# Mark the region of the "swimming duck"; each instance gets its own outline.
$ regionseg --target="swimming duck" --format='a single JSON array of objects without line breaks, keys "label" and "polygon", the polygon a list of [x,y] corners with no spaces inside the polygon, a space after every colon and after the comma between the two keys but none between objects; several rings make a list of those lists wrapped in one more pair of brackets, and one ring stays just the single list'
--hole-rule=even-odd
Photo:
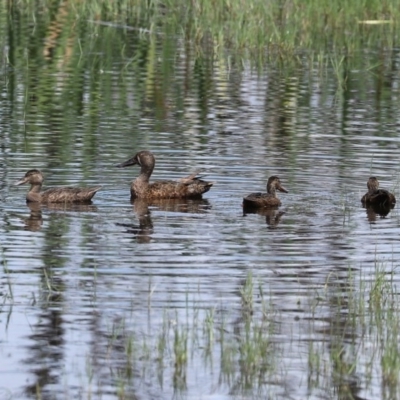
[{"label": "swimming duck", "polygon": [[253,193],[243,198],[243,208],[250,208],[273,207],[281,205],[281,201],[276,195],[276,190],[287,193],[289,192],[281,185],[280,179],[276,176],[272,176],[268,179],[267,186],[267,193]]},{"label": "swimming duck", "polygon": [[379,189],[379,182],[376,177],[370,177],[367,182],[368,192],[361,198],[361,202],[366,205],[392,206],[397,202],[394,195],[388,191],[383,189]]},{"label": "swimming duck", "polygon": [[101,186],[91,187],[87,188],[71,187],[50,188],[42,192],[40,192],[44,179],[42,174],[38,169],[33,169],[28,171],[22,179],[14,183],[14,185],[19,185],[29,183],[31,187],[27,194],[26,198],[27,202],[56,203],[69,203],[74,202],[79,203],[86,202],[90,202],[95,193],[101,189]]},{"label": "swimming duck", "polygon": [[198,177],[196,177],[197,173],[188,176],[177,181],[157,181],[149,184],[149,180],[155,165],[155,156],[149,151],[140,151],[127,161],[126,161],[116,166],[121,168],[137,164],[141,167],[140,175],[131,183],[131,199],[139,198],[146,199],[179,198],[199,198],[213,186],[213,182],[207,182],[202,180]]}]

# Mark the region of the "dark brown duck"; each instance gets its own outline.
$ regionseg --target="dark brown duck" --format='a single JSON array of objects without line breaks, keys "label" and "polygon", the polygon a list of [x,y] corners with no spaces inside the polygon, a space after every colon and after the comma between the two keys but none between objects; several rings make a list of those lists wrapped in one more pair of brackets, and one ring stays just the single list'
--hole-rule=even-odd
[{"label": "dark brown duck", "polygon": [[101,188],[100,186],[86,188],[72,187],[51,188],[41,192],[42,185],[44,179],[42,174],[38,169],[33,169],[28,171],[22,179],[14,183],[14,185],[19,185],[27,183],[31,185],[31,187],[27,194],[26,198],[27,202],[56,203],[79,203],[90,202],[93,197]]},{"label": "dark brown duck", "polygon": [[188,176],[177,181],[157,181],[149,183],[150,177],[153,171],[155,164],[155,158],[150,151],[139,151],[135,156],[124,162],[116,166],[119,167],[125,167],[138,164],[141,168],[139,176],[131,183],[131,199],[140,198],[144,199],[189,198],[199,198],[213,186],[213,182],[207,182],[202,180],[194,174]]},{"label": "dark brown duck", "polygon": [[243,198],[243,208],[252,208],[273,207],[280,206],[282,201],[277,197],[276,192],[278,190],[282,192],[289,193],[281,184],[279,177],[275,176],[271,176],[268,180],[267,185],[267,193],[253,193]]},{"label": "dark brown duck", "polygon": [[370,177],[367,182],[368,192],[361,198],[361,202],[366,205],[392,206],[397,202],[394,195],[388,191],[384,189],[379,189],[379,182],[376,177]]}]

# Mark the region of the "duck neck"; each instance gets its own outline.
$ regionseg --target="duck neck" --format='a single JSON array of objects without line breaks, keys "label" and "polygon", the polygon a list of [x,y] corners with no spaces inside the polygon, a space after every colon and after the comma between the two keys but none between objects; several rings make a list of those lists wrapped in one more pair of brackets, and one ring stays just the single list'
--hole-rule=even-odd
[{"label": "duck neck", "polygon": [[153,171],[154,167],[154,165],[142,165],[140,174],[136,180],[141,182],[144,183],[149,183],[150,177]]},{"label": "duck neck", "polygon": [[368,193],[371,195],[375,193],[379,188],[379,186],[372,186],[372,185],[368,187]]},{"label": "duck neck", "polygon": [[31,187],[29,191],[31,193],[40,193],[40,192],[42,185],[41,183],[34,183],[30,185],[32,186]]},{"label": "duck neck", "polygon": [[272,197],[276,197],[276,189],[274,185],[270,185],[267,187],[267,191],[269,195],[270,194]]},{"label": "duck neck", "polygon": [[131,187],[131,199],[133,199],[139,197],[145,197],[145,195],[149,185],[149,180],[153,170],[154,166],[142,165],[141,167],[141,171],[138,177],[132,182]]},{"label": "duck neck", "polygon": [[27,202],[40,202],[41,200],[41,196],[40,192],[42,185],[41,183],[34,183],[36,184],[31,184],[31,187],[27,194],[26,198]]}]

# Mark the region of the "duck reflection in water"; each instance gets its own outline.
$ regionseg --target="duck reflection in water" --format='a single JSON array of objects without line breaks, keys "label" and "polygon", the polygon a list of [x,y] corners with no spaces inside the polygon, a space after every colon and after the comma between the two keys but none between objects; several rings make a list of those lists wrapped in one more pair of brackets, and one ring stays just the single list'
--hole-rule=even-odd
[{"label": "duck reflection in water", "polygon": [[256,214],[261,215],[266,217],[266,223],[270,229],[272,229],[277,228],[277,227],[281,220],[281,217],[286,213],[283,211],[279,211],[277,206],[273,208],[266,208],[256,209],[252,208],[248,209],[244,208],[243,211],[243,216],[245,216],[249,214]]},{"label": "duck reflection in water", "polygon": [[207,199],[154,199],[152,200],[136,198],[131,201],[133,209],[137,216],[139,224],[135,224],[117,223],[116,225],[126,228],[126,232],[134,235],[139,243],[147,243],[151,241],[153,232],[153,223],[151,215],[152,210],[156,211],[159,210],[169,212],[190,213],[197,214],[206,213],[211,207]]},{"label": "duck reflection in water", "polygon": [[34,232],[39,231],[42,227],[43,222],[42,211],[40,203],[27,203],[28,208],[30,209],[30,213],[29,217],[25,218],[25,216],[23,219],[25,224],[25,228],[23,229]]},{"label": "duck reflection in water", "polygon": [[364,204],[363,206],[366,210],[367,218],[369,222],[374,222],[377,220],[378,216],[382,219],[386,217],[390,212],[393,208],[395,206],[381,205],[366,205]]},{"label": "duck reflection in water", "polygon": [[89,204],[71,203],[54,203],[42,204],[38,202],[28,202],[27,206],[30,210],[30,214],[28,218],[23,218],[25,225],[25,229],[33,232],[38,231],[42,228],[43,220],[42,211],[47,209],[48,210],[54,212],[68,211],[73,212],[97,212],[97,207],[93,205]]},{"label": "duck reflection in water", "polygon": [[133,209],[137,216],[140,225],[135,224],[119,223],[115,225],[126,228],[126,233],[131,234],[137,238],[138,243],[149,243],[151,240],[153,232],[153,224],[149,207],[149,203],[145,200],[141,199],[137,199],[134,201],[132,201]]},{"label": "duck reflection in water", "polygon": [[[190,213],[197,214],[203,214],[207,212],[207,210],[211,209],[211,205],[207,199],[154,199],[148,202],[149,205],[163,211],[172,212]],[[137,201],[133,199],[132,204],[133,204]]]}]

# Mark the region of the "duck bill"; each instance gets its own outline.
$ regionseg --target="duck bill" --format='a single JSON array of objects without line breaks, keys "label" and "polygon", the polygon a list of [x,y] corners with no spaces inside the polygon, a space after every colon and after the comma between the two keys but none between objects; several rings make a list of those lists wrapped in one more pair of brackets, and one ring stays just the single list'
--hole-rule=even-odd
[{"label": "duck bill", "polygon": [[24,184],[28,181],[27,180],[26,178],[24,178],[20,179],[20,180],[13,183],[14,186],[16,186]]},{"label": "duck bill", "polygon": [[137,164],[137,160],[136,162],[135,157],[132,158],[122,163],[116,165],[116,167],[121,168],[134,165]]},{"label": "duck bill", "polygon": [[288,193],[288,192],[283,186],[279,186],[281,187],[277,188],[280,192]]}]

